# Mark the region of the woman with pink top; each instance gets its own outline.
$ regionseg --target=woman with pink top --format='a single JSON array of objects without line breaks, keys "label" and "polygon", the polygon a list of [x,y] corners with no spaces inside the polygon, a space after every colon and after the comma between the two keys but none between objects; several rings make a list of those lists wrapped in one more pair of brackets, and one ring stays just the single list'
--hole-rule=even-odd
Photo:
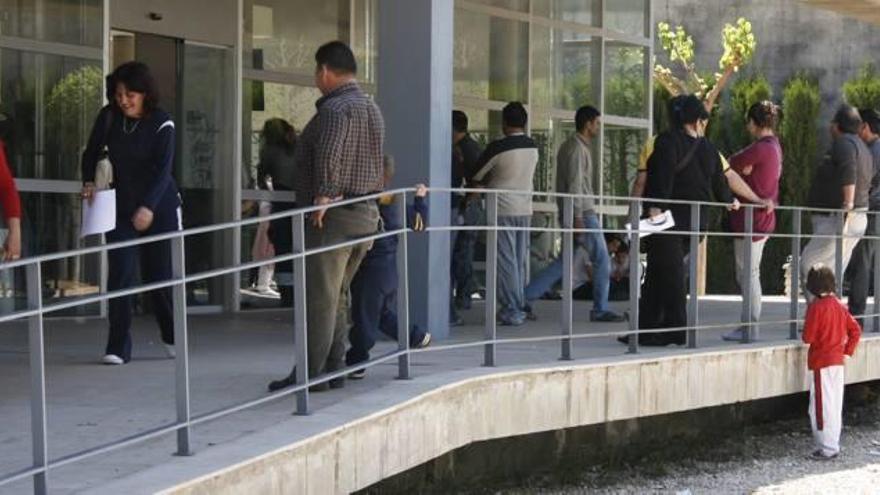
[{"label": "woman with pink top", "polygon": [[[779,107],[767,100],[751,105],[747,115],[747,130],[755,141],[744,149],[729,158],[731,167],[743,177],[745,181],[758,197],[778,204],[779,184],[782,168],[782,150],[775,129],[779,121]],[[745,216],[750,210],[753,217],[753,236],[750,240],[740,237],[734,238],[734,245],[737,281],[742,289],[743,305],[742,326],[724,335],[725,340],[738,341],[742,339],[746,331],[751,330],[751,339],[758,338],[758,322],[760,318],[762,294],[760,278],[760,266],[764,247],[767,240],[766,234],[774,232],[776,222],[775,211],[771,209],[755,208],[743,208],[730,213],[730,227],[733,232],[745,233]],[[745,248],[751,249],[751,274],[744,274]],[[746,276],[751,278],[750,291],[745,293]],[[746,297],[751,301],[750,307],[745,304]]]}]

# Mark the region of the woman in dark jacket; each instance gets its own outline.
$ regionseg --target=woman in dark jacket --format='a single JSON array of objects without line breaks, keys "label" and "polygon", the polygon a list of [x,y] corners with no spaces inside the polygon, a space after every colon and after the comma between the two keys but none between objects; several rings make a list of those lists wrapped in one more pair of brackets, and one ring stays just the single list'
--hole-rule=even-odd
[{"label": "woman in dark jacket", "polygon": [[[116,228],[105,236],[108,244],[181,229],[180,202],[177,186],[172,175],[175,145],[175,126],[170,116],[158,107],[159,97],[154,80],[147,66],[138,62],[129,62],[118,67],[107,79],[107,97],[111,103],[102,109],[97,118],[82,159],[83,197],[91,200],[96,192],[94,183],[96,166],[105,148],[113,167],[113,186],[116,190]],[[109,269],[107,290],[116,291],[131,287],[135,282],[138,259],[144,284],[171,279],[170,241],[162,241],[135,247],[113,249],[108,252]],[[131,359],[131,327],[132,296],[121,296],[109,300],[110,330],[103,363],[113,365],[124,364]],[[174,357],[173,307],[170,287],[152,292],[153,305],[166,355]]]},{"label": "woman in dark jacket", "polygon": [[[690,204],[665,204],[664,200],[718,201],[734,204],[734,208],[738,207],[730,190],[718,150],[701,134],[708,115],[702,103],[695,95],[676,99],[672,106],[673,121],[677,124],[675,128],[658,136],[647,167],[646,206],[650,215],[655,216],[667,209],[671,210],[675,223],[672,231],[688,231],[706,228],[708,217],[706,208],[701,208],[700,225],[691,226]],[[647,237],[647,266],[644,287],[640,304],[639,329],[646,329],[686,327],[687,323],[685,279],[683,258],[689,252],[689,236],[663,233]],[[640,335],[641,345],[684,344],[687,334],[683,331]]]}]

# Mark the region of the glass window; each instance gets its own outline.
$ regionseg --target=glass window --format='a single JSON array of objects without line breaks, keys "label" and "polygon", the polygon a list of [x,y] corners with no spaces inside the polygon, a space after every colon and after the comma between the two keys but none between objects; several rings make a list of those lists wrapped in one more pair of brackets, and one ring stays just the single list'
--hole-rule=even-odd
[{"label": "glass window", "polygon": [[529,28],[528,23],[489,16],[458,9],[456,13],[454,44],[454,94],[501,101],[519,101],[526,102],[528,89],[528,46]]},{"label": "glass window", "polygon": [[259,81],[245,81],[243,86],[245,107],[243,128],[244,134],[243,147],[245,152],[243,164],[244,168],[243,188],[255,188],[259,151],[260,133],[265,122],[271,118],[282,118],[293,126],[298,135],[314,114],[316,100],[321,97],[320,91],[313,87],[309,87],[277,84]]},{"label": "glass window", "polygon": [[645,48],[624,44],[606,43],[605,104],[605,113],[611,115],[647,118],[647,84],[645,74]]},{"label": "glass window", "polygon": [[606,2],[605,21],[605,28],[617,31],[630,35],[639,36],[647,36],[645,18],[647,7],[646,0],[615,0],[610,2]]},{"label": "glass window", "polygon": [[488,6],[502,8],[514,11],[527,13],[529,10],[529,0],[468,0],[472,3],[486,5]]},{"label": "glass window", "polygon": [[0,0],[0,31],[3,35],[70,44],[98,47],[102,46],[103,0]]},{"label": "glass window", "polygon": [[647,130],[605,125],[604,144],[604,173],[603,182],[605,195],[612,196],[628,196],[631,184],[635,177],[638,163],[638,157],[648,136]]},{"label": "glass window", "polygon": [[582,105],[591,104],[598,107],[596,95],[598,88],[598,75],[593,63],[600,45],[593,37],[579,33],[556,30],[538,25],[532,25],[532,88],[531,99],[533,106],[539,107],[575,110]]},{"label": "glass window", "polygon": [[601,16],[599,10],[602,6],[598,0],[545,0],[541,1],[533,2],[534,8],[533,14],[556,20],[560,20],[598,27],[598,20]]},{"label": "glass window", "polygon": [[244,65],[249,68],[298,73],[311,75],[314,71],[314,54],[321,45],[332,40],[343,40],[350,44],[358,61],[360,78],[365,81],[373,81],[376,52],[375,47],[376,0],[359,0],[316,2],[309,0],[245,0],[245,30]]},{"label": "glass window", "polygon": [[6,145],[10,164],[16,177],[23,178],[74,180],[80,177],[80,154],[91,130],[92,123],[102,103],[103,72],[99,63],[64,57],[3,49],[0,54],[0,110],[6,118],[0,127]]}]

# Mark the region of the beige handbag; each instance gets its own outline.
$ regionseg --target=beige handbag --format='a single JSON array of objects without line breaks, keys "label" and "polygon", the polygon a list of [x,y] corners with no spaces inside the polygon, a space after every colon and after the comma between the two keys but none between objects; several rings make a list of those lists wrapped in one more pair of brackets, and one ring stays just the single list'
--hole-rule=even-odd
[{"label": "beige handbag", "polygon": [[109,158],[109,154],[106,147],[104,148],[103,157],[97,162],[95,173],[95,179],[94,181],[96,190],[105,190],[111,188],[113,181],[113,167]]},{"label": "beige handbag", "polygon": [[101,156],[96,165],[94,182],[96,190],[102,190],[111,189],[113,182],[113,166],[109,157],[109,150],[106,143],[113,123],[113,111],[110,109],[106,118],[104,131],[102,152]]}]

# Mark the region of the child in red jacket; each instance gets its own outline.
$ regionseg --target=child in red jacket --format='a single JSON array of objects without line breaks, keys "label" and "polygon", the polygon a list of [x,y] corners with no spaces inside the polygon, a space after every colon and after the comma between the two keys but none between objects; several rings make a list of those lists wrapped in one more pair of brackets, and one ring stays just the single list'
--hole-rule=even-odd
[{"label": "child in red jacket", "polygon": [[834,273],[827,267],[819,266],[811,269],[808,275],[806,287],[816,297],[807,310],[803,341],[809,345],[808,358],[808,369],[812,371],[808,412],[817,449],[810,456],[818,460],[829,460],[837,456],[840,450],[839,441],[842,425],[842,414],[844,387],[844,355],[852,356],[860,338],[860,327],[843,304],[837,298],[834,292],[836,286]]}]

